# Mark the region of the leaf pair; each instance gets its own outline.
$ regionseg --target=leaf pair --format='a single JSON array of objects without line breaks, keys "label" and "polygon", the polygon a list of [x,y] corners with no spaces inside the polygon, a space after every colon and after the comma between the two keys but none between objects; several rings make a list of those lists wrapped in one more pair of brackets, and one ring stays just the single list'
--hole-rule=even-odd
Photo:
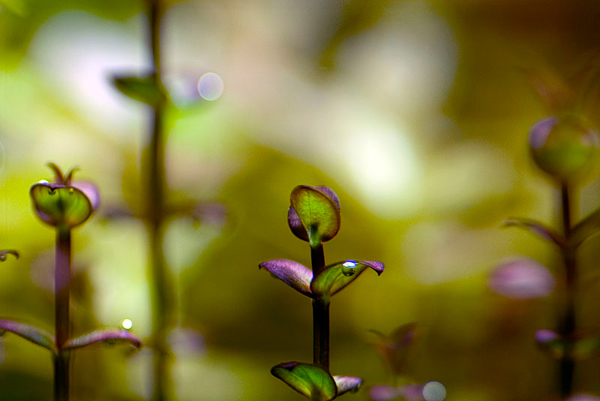
[{"label": "leaf pair", "polygon": [[89,219],[94,210],[99,204],[99,196],[98,191],[94,185],[88,182],[73,182],[73,175],[77,168],[73,168],[64,176],[62,172],[55,164],[49,162],[48,166],[55,172],[55,180],[52,184],[44,180],[37,183],[30,188],[30,193],[37,215],[46,223],[52,226],[63,229],[70,229],[79,226]]},{"label": "leaf pair", "polygon": [[417,336],[418,328],[416,323],[408,323],[397,328],[389,335],[385,335],[376,331],[372,331],[377,337],[373,344],[378,353],[383,357],[394,376],[399,376],[404,370],[409,351]]},{"label": "leaf pair", "polygon": [[[138,349],[142,346],[141,340],[129,331],[120,329],[106,329],[95,331],[69,340],[60,348],[63,350],[70,350],[85,347],[94,343],[103,342],[111,344],[117,341],[126,343]],[[7,331],[15,334],[33,343],[49,350],[54,354],[58,354],[58,347],[55,337],[45,331],[29,325],[8,320],[0,320],[0,335],[4,335]]]},{"label": "leaf pair", "polygon": [[368,268],[373,269],[379,275],[384,271],[384,264],[377,261],[359,261],[347,260],[335,263],[327,266],[315,277],[313,277],[313,271],[301,264],[294,261],[283,259],[276,259],[259,264],[259,269],[263,268],[299,292],[311,298],[328,300],[330,296],[334,295],[350,284],[364,271]]},{"label": "leaf pair", "polygon": [[546,352],[552,357],[556,359],[561,359],[566,352],[570,352],[571,356],[578,360],[588,359],[600,351],[600,338],[596,336],[587,336],[572,340],[570,345],[568,340],[551,330],[546,329],[542,329],[535,332],[535,338],[538,345],[542,350]]},{"label": "leaf pair", "polygon": [[283,381],[294,390],[313,401],[330,401],[348,392],[356,392],[362,383],[362,379],[356,377],[342,376],[332,376],[328,371],[321,367],[316,365],[296,362],[289,362],[276,365],[271,370],[271,374]]}]

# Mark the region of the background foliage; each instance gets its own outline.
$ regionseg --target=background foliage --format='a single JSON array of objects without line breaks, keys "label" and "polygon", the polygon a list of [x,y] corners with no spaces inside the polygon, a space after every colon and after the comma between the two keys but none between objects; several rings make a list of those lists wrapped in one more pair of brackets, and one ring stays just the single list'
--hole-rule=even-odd
[{"label": "background foliage", "polygon": [[[600,37],[600,4],[594,1],[392,0],[238,0],[171,2],[163,27],[165,74],[181,96],[192,92],[199,76],[212,70],[222,76],[226,91],[216,102],[180,103],[168,113],[167,168],[172,200],[198,199],[221,202],[229,208],[225,223],[217,216],[198,225],[186,219],[174,219],[168,228],[166,256],[179,277],[180,334],[174,338],[178,360],[173,369],[180,400],[229,400],[302,399],[268,374],[271,366],[283,360],[310,360],[310,302],[256,269],[259,262],[275,258],[293,259],[308,265],[308,248],[289,232],[286,219],[290,190],[300,183],[333,187],[341,199],[342,227],[336,239],[326,245],[328,262],[348,258],[385,261],[387,271],[379,278],[369,273],[337,298],[332,307],[332,370],[365,378],[367,384],[388,383],[385,367],[370,344],[372,330],[388,333],[401,324],[417,321],[421,326],[418,344],[411,354],[405,370],[417,382],[436,380],[445,384],[450,399],[472,401],[537,399],[555,389],[555,364],[533,346],[535,329],[554,327],[553,299],[513,301],[492,293],[486,286],[487,273],[500,261],[517,253],[536,259],[554,270],[557,256],[543,242],[523,232],[498,228],[505,218],[519,215],[556,223],[557,193],[531,163],[526,146],[529,126],[549,113],[531,88],[528,72],[571,78],[595,56]],[[74,234],[77,289],[74,304],[75,334],[100,325],[113,326],[130,317],[136,334],[150,334],[145,227],[132,220],[107,221],[101,217],[107,209],[123,205],[135,211],[141,206],[139,168],[148,123],[146,107],[123,97],[109,84],[111,74],[144,70],[150,58],[144,49],[146,29],[141,1],[92,0],[4,0],[0,15],[0,235],[1,247],[19,249],[23,257],[1,265],[0,316],[15,317],[50,329],[53,323],[52,288],[53,233],[34,219],[28,193],[31,183],[51,176],[43,164],[52,160],[65,168],[81,165],[80,177],[94,179],[102,193],[102,207],[94,219]],[[73,384],[81,400],[144,399],[150,373],[149,354],[142,352],[125,361],[100,347],[76,355]],[[0,387],[8,399],[50,399],[52,362],[45,352],[11,335],[3,341]],[[598,238],[582,247],[581,326],[600,330]],[[578,364],[576,388],[600,394],[598,358]],[[581,195],[581,215],[599,206],[600,181],[593,179]],[[597,124],[598,87],[592,86],[588,117]],[[365,399],[364,391],[346,398]]]}]

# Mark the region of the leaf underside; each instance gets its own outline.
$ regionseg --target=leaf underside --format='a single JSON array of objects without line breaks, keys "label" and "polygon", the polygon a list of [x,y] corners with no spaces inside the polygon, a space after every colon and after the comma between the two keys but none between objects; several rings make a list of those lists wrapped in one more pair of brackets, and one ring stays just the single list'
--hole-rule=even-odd
[{"label": "leaf underside", "polygon": [[111,344],[111,343],[120,342],[126,343],[136,348],[139,348],[143,345],[140,339],[129,331],[121,329],[105,329],[103,330],[99,330],[86,334],[70,340],[65,344],[64,349],[68,349],[70,350],[85,347],[92,344],[103,342]]},{"label": "leaf underside", "polygon": [[259,264],[259,268],[263,268],[282,281],[299,292],[307,296],[312,297],[310,286],[310,284],[313,278],[313,272],[309,269],[301,264],[290,260],[282,259],[275,259]]},{"label": "leaf underside", "polygon": [[8,320],[0,320],[0,334],[2,335],[6,332],[11,332],[35,344],[47,349],[56,354],[57,350],[54,336],[40,329],[29,325]]}]

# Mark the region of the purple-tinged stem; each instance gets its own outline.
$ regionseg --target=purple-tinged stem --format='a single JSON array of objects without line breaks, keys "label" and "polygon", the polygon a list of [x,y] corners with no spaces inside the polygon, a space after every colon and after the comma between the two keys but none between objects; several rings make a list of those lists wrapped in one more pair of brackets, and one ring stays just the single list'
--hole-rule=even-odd
[{"label": "purple-tinged stem", "polygon": [[[313,363],[322,367],[329,371],[330,326],[329,315],[329,299],[325,300],[321,299],[314,299],[312,303],[313,309]],[[314,278],[324,269],[325,265],[324,252],[322,243],[315,247],[311,247],[311,257],[313,276]]]},{"label": "purple-tinged stem", "polygon": [[57,349],[57,353],[54,358],[54,401],[69,401],[69,366],[70,352],[62,350],[70,336],[70,319],[69,315],[70,307],[70,288],[72,259],[71,252],[71,234],[70,229],[58,227],[57,232],[55,258],[55,333]]},{"label": "purple-tinged stem", "polygon": [[[564,305],[558,328],[559,334],[566,339],[566,348],[564,354],[560,360],[560,393],[563,398],[569,397],[572,393],[575,364],[572,353],[574,332],[576,328],[575,305],[576,281],[577,275],[575,253],[573,248],[568,246],[563,249],[563,261],[565,269],[565,285]],[[566,183],[563,183],[561,187],[561,205],[563,233],[568,245],[570,241],[572,223],[573,207],[571,203],[570,189]]]}]

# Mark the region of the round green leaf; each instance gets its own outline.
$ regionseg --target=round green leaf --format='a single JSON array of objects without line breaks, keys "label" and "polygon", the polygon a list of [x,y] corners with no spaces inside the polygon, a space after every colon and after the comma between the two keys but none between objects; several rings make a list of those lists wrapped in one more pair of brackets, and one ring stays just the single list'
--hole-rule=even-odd
[{"label": "round green leaf", "polygon": [[303,185],[295,187],[291,194],[291,206],[288,216],[288,222],[293,233],[300,238],[304,240],[308,240],[311,246],[314,247],[335,237],[339,230],[341,221],[340,214],[339,201],[333,191],[325,187],[315,187]]},{"label": "round green leaf", "polygon": [[330,401],[337,397],[337,386],[335,380],[328,371],[317,365],[294,362],[287,362],[274,366],[271,370],[271,374],[283,381],[296,391],[313,401]]},{"label": "round green leaf", "polygon": [[588,123],[581,117],[573,115],[569,115],[562,118],[551,117],[538,121],[530,130],[529,142],[530,148],[534,161],[542,170],[561,181],[566,181],[576,177],[590,168],[598,146],[598,133],[590,128]]},{"label": "round green leaf", "polygon": [[80,190],[74,187],[61,185],[52,185],[45,182],[41,182],[31,186],[30,193],[35,208],[38,215],[44,222],[55,227],[68,228],[73,228],[83,223],[89,218],[93,211],[93,207],[88,197]]}]

